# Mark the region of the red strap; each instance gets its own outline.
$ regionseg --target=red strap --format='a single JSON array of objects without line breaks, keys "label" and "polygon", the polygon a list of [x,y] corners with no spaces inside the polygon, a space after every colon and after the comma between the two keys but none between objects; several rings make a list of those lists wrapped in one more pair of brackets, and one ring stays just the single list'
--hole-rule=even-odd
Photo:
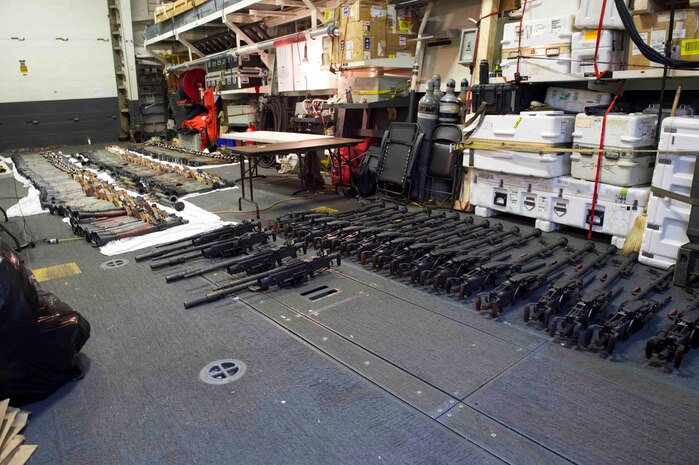
[{"label": "red strap", "polygon": [[[607,0],[603,0],[598,24],[597,33],[593,63],[596,79],[600,79],[604,73],[600,73],[599,71],[597,59],[598,59],[598,51],[602,33],[602,29],[605,11],[606,10]],[[606,114],[605,117],[606,120]]]},{"label": "red strap", "polygon": [[622,81],[615,95],[603,116],[600,139],[599,150],[597,157],[597,163],[593,194],[592,201],[587,238],[589,241],[592,236],[598,192],[599,181],[601,169],[601,164],[604,151],[604,145],[606,125],[606,120],[622,90],[624,85],[624,81]]}]

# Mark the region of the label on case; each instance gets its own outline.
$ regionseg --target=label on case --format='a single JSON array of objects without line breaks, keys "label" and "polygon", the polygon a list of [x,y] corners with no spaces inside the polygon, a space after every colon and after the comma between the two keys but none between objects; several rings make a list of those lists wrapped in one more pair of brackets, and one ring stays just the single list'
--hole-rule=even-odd
[{"label": "label on case", "polygon": [[699,39],[688,39],[686,40],[682,40],[681,45],[681,55],[684,56],[699,55]]}]

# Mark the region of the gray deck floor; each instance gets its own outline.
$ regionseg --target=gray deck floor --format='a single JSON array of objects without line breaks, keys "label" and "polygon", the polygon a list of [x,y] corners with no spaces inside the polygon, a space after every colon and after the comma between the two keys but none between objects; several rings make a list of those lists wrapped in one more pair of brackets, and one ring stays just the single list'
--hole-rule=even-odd
[{"label": "gray deck floor", "polygon": [[[438,294],[433,295],[346,260],[341,267],[297,288],[272,291],[185,310],[181,302],[204,291],[221,276],[211,275],[175,284],[165,284],[162,272],[153,272],[126,253],[129,265],[104,271],[99,265],[109,259],[81,240],[54,245],[42,244],[21,254],[33,269],[75,261],[83,273],[42,284],[88,317],[93,333],[82,354],[87,370],[84,380],[68,384],[50,398],[27,407],[32,413],[26,441],[40,446],[29,464],[384,464],[576,463],[581,464],[699,464],[699,444],[696,440],[699,421],[699,352],[689,352],[681,370],[670,373],[644,365],[643,342],[666,322],[660,313],[642,333],[619,345],[619,355],[610,360],[551,342],[544,333],[521,322],[521,306],[510,309],[498,321],[483,317],[467,305]],[[241,379],[221,387],[200,382],[199,371],[208,363],[225,357],[244,360],[248,370]],[[263,207],[286,197],[298,187],[298,180],[273,176],[256,182],[258,200]],[[28,217],[26,224],[36,239],[72,236],[60,219],[47,214]],[[264,213],[266,218],[313,206],[349,207],[353,201],[324,193],[306,201],[284,203]],[[192,202],[211,211],[235,208],[238,192],[230,191],[197,197]],[[340,291],[313,303],[299,293],[325,284]],[[14,181],[0,176],[0,206],[14,204]],[[10,227],[20,231],[24,224],[15,218]],[[251,216],[224,214],[227,220]],[[570,240],[579,241],[582,235],[572,232]],[[638,280],[646,279],[639,268]]]}]

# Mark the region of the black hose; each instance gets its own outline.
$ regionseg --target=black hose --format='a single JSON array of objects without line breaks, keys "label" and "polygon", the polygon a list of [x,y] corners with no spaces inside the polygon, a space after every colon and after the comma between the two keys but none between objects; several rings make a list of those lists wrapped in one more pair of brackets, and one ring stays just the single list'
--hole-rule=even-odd
[{"label": "black hose", "polygon": [[[653,62],[661,64],[670,68],[683,69],[699,68],[699,63],[691,61],[678,60],[665,56],[646,44],[640,36],[632,18],[631,14],[623,0],[614,0],[618,12],[621,20],[625,28],[628,32],[631,40],[636,46],[644,57]],[[672,19],[674,19],[674,7],[671,12]],[[671,32],[669,41],[673,40]],[[671,28],[673,22],[671,19]]]}]

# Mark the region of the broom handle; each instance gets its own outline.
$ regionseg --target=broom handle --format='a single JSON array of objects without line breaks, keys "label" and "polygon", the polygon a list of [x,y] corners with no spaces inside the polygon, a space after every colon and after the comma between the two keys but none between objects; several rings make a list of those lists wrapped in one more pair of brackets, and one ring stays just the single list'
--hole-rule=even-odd
[{"label": "broom handle", "polygon": [[683,86],[679,85],[678,86],[675,93],[673,104],[671,109],[670,116],[673,117],[677,114],[676,113],[679,103],[682,87]]}]

